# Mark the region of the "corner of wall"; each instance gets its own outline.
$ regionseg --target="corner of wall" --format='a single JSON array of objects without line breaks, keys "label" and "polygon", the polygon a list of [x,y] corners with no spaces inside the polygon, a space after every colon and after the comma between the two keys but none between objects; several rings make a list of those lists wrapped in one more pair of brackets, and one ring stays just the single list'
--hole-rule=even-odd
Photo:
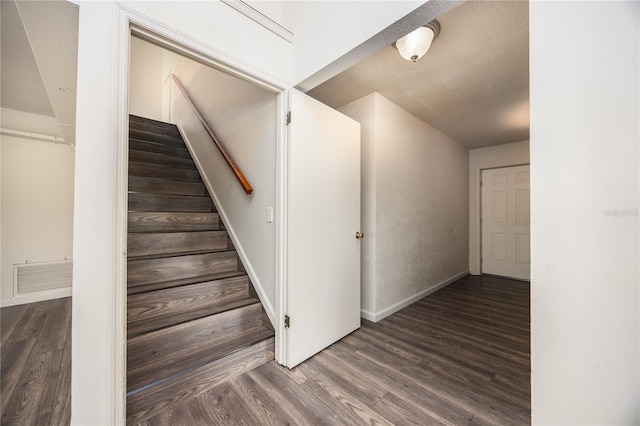
[{"label": "corner of wall", "polygon": [[376,164],[375,157],[376,153],[375,144],[376,131],[375,108],[375,97],[373,93],[342,107],[338,110],[361,124],[361,229],[367,238],[362,239],[361,250],[361,316],[366,319],[374,318],[376,294],[376,275],[375,271],[376,259]]}]

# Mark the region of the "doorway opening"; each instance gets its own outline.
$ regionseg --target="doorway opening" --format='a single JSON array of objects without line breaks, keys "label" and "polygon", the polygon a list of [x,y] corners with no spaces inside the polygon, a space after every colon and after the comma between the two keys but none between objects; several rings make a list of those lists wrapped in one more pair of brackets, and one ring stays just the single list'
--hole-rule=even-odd
[{"label": "doorway opening", "polygon": [[524,280],[530,280],[530,165],[521,165],[501,168],[485,169],[481,171],[481,207],[480,211],[482,256],[481,272],[489,274]]}]

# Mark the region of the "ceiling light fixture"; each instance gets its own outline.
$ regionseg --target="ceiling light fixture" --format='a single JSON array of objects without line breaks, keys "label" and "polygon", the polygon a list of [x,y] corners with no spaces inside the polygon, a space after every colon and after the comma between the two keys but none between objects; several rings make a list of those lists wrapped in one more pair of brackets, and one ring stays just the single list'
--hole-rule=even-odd
[{"label": "ceiling light fixture", "polygon": [[433,20],[425,25],[420,27],[393,43],[393,45],[398,51],[403,58],[409,61],[415,62],[427,53],[433,41],[438,35],[440,31],[440,25],[437,20]]}]

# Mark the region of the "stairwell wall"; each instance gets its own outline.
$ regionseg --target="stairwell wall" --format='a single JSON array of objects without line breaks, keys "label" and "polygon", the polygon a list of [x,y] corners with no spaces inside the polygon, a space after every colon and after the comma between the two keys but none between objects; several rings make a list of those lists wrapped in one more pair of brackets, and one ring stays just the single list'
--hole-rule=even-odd
[{"label": "stairwell wall", "polygon": [[219,151],[178,90],[172,90],[171,121],[178,125],[199,167],[203,179],[216,202],[240,257],[268,315],[273,323],[275,319],[275,261],[276,245],[275,222],[267,223],[266,210],[276,205],[276,177],[277,95],[256,85],[182,57],[176,57],[174,72],[185,87],[191,98],[253,187],[253,194],[246,195]]},{"label": "stairwell wall", "polygon": [[363,227],[366,244],[363,248],[362,315],[367,319],[378,321],[463,276],[468,273],[468,150],[460,144],[376,93],[339,109],[362,124],[362,173]]},{"label": "stairwell wall", "polygon": [[163,112],[163,82],[166,76],[164,70],[164,58],[169,52],[157,46],[135,37],[131,37],[131,41],[129,85],[129,113],[135,115],[161,121],[164,121]]}]

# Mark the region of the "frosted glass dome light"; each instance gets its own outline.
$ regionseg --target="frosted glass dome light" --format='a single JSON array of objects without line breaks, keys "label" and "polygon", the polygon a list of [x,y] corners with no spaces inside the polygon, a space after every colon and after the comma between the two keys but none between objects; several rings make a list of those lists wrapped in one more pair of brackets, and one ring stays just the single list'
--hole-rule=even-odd
[{"label": "frosted glass dome light", "polygon": [[394,45],[403,58],[409,61],[415,62],[427,53],[433,41],[437,36],[439,34],[440,28],[439,22],[435,20],[413,31],[395,42]]}]

